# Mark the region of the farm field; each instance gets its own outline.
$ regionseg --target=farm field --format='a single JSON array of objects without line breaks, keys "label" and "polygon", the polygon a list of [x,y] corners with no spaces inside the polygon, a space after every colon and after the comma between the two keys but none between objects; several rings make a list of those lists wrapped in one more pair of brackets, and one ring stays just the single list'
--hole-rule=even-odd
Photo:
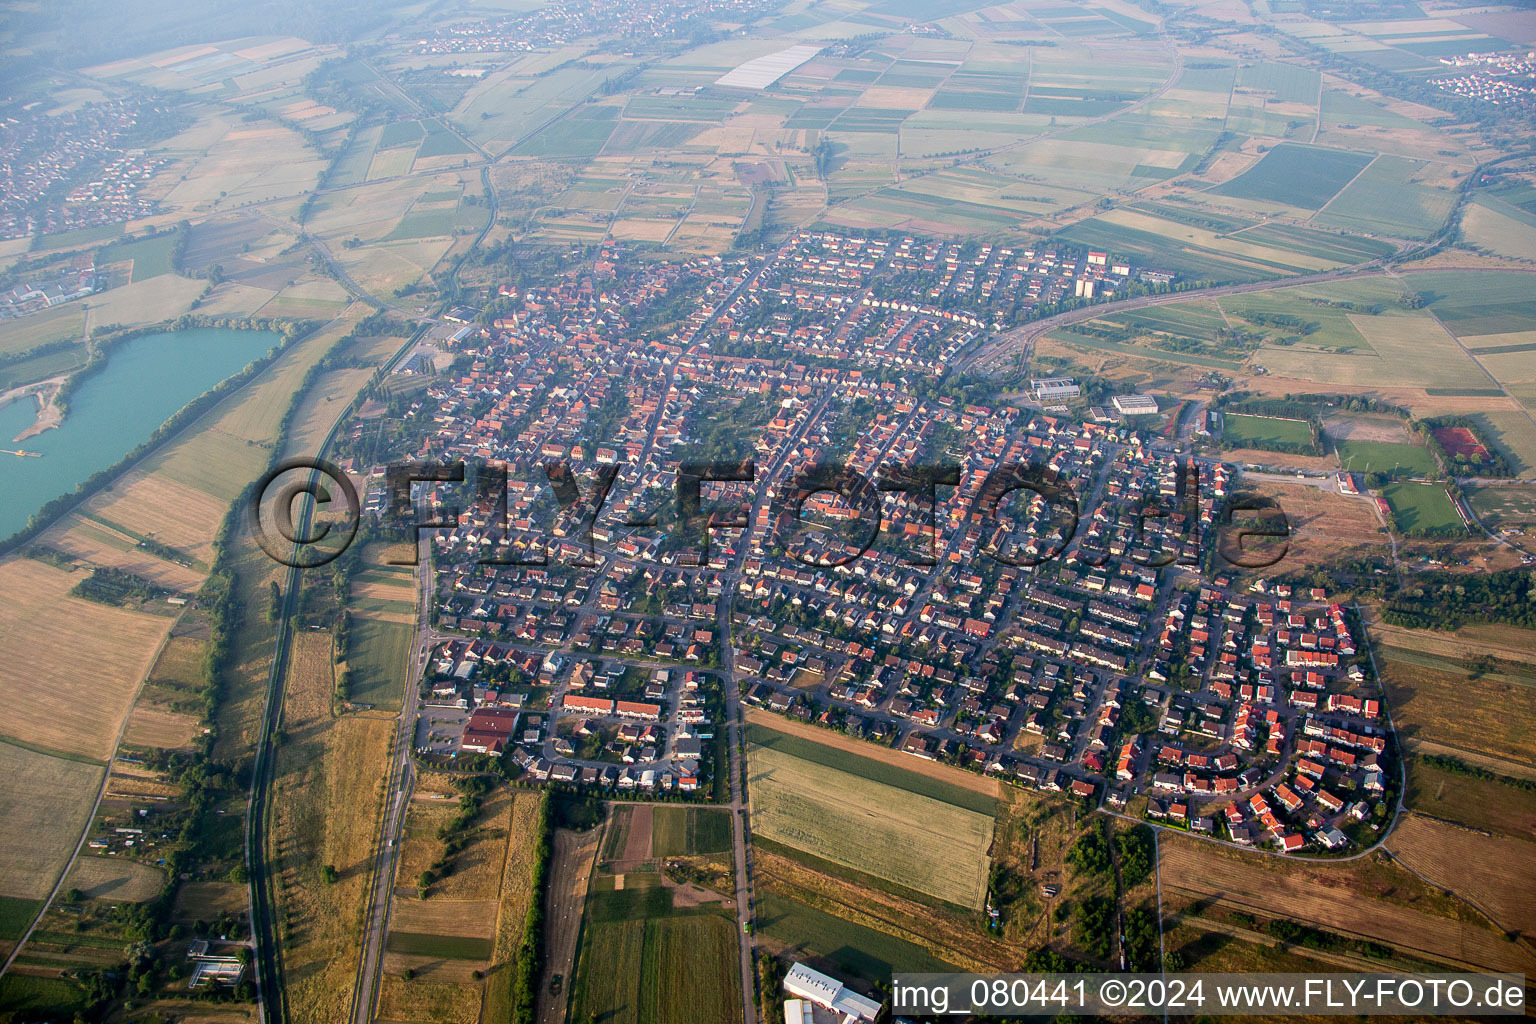
[{"label": "farm field", "polygon": [[[0,846],[0,897],[15,901],[33,901],[46,897],[75,849],[98,792],[104,771],[100,765],[57,757],[0,740],[0,817],[7,822],[8,841]],[[20,903],[6,903],[23,917],[26,908]],[[8,923],[5,931],[17,931]]]},{"label": "farm field", "polygon": [[1455,507],[1442,485],[1398,482],[1383,489],[1383,496],[1391,508],[1397,529],[1407,533],[1416,533],[1426,531],[1449,531],[1453,533],[1464,532],[1464,527]]},{"label": "farm field", "polygon": [[731,831],[730,812],[722,809],[683,807],[658,807],[653,810],[652,843],[652,856],[660,858],[728,853],[731,848]]},{"label": "farm field", "polygon": [[348,700],[392,711],[399,708],[409,667],[407,663],[412,638],[415,607],[415,576],[410,566],[389,566],[385,560],[393,553],[385,544],[371,544],[363,550],[362,569],[355,578],[348,601],[351,628],[346,661],[338,670],[346,673]]},{"label": "farm field", "polygon": [[10,355],[23,352],[64,339],[83,339],[85,324],[84,308],[76,304],[69,304],[59,308],[0,322],[0,355]]},{"label": "farm field", "polygon": [[[284,695],[283,722],[289,739],[277,749],[268,837],[283,857],[272,860],[276,909],[289,923],[284,955],[290,1011],[297,1021],[330,1021],[346,1015],[361,949],[361,907],[365,897],[382,796],[378,766],[385,763],[395,724],[389,718],[360,715],[333,718],[329,637],[300,630],[296,635]],[[323,865],[335,866],[339,880],[329,885],[322,877]]]},{"label": "farm field", "polygon": [[1369,157],[1358,153],[1285,143],[1273,148],[1254,166],[1236,178],[1212,190],[1217,194],[1234,198],[1268,201],[1315,211],[1322,207],[1371,162]]},{"label": "farm field", "polygon": [[1406,806],[1433,818],[1464,825],[1491,835],[1506,836],[1530,840],[1536,839],[1536,794],[1492,779],[1483,779],[1448,771],[1431,764],[1422,757],[1409,757],[1409,778]]},{"label": "farm field", "polygon": [[1525,840],[1487,835],[1466,827],[1412,813],[1397,825],[1388,843],[1391,850],[1406,866],[1432,881],[1454,890],[1491,916],[1504,930],[1536,933],[1536,893],[1528,883],[1529,876],[1524,866],[1536,861],[1536,844]]},{"label": "farm field", "polygon": [[[10,597],[0,614],[0,690],[9,705],[3,737],[50,750],[104,762],[114,753],[118,731],[173,619],[124,609],[69,595],[79,577],[39,561],[13,556],[0,562],[0,589]],[[52,650],[67,636],[70,658],[37,658],[37,652]]]},{"label": "farm field", "polygon": [[963,907],[978,908],[984,899],[993,822],[990,816],[806,760],[775,747],[760,746],[754,742],[749,747],[749,790],[755,833],[834,863],[842,864]]},{"label": "farm field", "polygon": [[1495,531],[1505,529],[1527,530],[1536,527],[1536,486],[1519,484],[1515,485],[1477,485],[1463,488],[1473,511],[1485,527]]},{"label": "farm field", "polygon": [[1264,917],[1283,917],[1349,936],[1361,937],[1449,965],[1480,969],[1525,971],[1536,962],[1536,955],[1487,926],[1470,908],[1415,879],[1402,868],[1370,860],[1334,865],[1307,865],[1213,848],[1208,844],[1169,835],[1161,844],[1161,876],[1165,894],[1170,889]]},{"label": "farm field", "polygon": [[[614,892],[595,892],[589,896],[572,1000],[573,1020],[597,1019],[622,1024],[663,1024],[688,1018],[728,1023],[741,1020],[738,946],[733,919],[715,911],[673,908],[670,889],[658,886]],[[633,894],[645,894],[645,899],[628,898]]]},{"label": "farm field", "polygon": [[1444,224],[1456,202],[1456,193],[1449,189],[1429,186],[1419,183],[1425,176],[1434,173],[1435,167],[1425,162],[1383,154],[1331,201],[1311,222],[1319,226],[1412,239],[1425,239],[1434,235]]},{"label": "farm field", "polygon": [[1312,441],[1312,429],[1310,424],[1303,420],[1254,416],[1232,413],[1223,415],[1223,438],[1241,447],[1263,448],[1270,444],[1309,445]]},{"label": "farm field", "polygon": [[1426,742],[1438,745],[1432,752],[1454,753],[1460,751],[1536,768],[1536,755],[1530,748],[1530,722],[1536,721],[1536,672],[1519,666],[1498,670],[1472,679],[1459,657],[1435,655],[1395,646],[1380,646],[1376,653],[1399,730],[1410,750]]},{"label": "farm field", "polygon": [[873,982],[886,983],[893,971],[947,972],[953,968],[914,943],[828,913],[788,896],[765,892],[759,899],[760,930],[763,936],[800,955],[808,954],[826,960],[835,970],[859,976]]},{"label": "farm field", "polygon": [[996,780],[934,762],[916,758],[883,746],[868,743],[827,730],[789,720],[758,709],[746,708],[744,712],[750,744],[771,747],[800,758],[988,815],[995,813],[998,798],[1004,794],[1004,789]]}]

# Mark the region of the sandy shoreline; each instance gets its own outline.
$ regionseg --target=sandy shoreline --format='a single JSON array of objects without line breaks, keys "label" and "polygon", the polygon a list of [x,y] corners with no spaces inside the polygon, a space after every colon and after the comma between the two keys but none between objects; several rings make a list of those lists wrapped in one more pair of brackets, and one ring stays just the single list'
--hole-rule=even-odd
[{"label": "sandy shoreline", "polygon": [[60,377],[22,386],[0,394],[0,409],[16,401],[31,399],[37,403],[36,419],[30,426],[11,439],[12,443],[20,442],[59,426],[63,418],[62,412],[54,402],[64,378]]}]

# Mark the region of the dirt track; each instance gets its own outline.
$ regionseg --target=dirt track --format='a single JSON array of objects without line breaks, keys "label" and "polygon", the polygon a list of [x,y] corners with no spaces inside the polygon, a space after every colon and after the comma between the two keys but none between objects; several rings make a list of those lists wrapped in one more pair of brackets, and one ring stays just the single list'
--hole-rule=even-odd
[{"label": "dirt track", "polygon": [[[601,833],[597,828],[583,834],[562,830],[555,832],[546,905],[545,938],[548,957],[540,982],[536,1020],[541,1024],[560,1024],[565,1020],[571,987],[574,983],[573,968],[580,932],[584,903]],[[553,977],[562,976],[562,986],[559,996],[550,992]]]}]

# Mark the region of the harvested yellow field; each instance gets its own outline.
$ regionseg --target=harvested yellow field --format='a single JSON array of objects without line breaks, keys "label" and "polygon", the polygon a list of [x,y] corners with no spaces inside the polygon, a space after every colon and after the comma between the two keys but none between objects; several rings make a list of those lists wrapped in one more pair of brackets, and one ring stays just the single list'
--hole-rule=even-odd
[{"label": "harvested yellow field", "polygon": [[124,736],[124,742],[130,746],[146,746],[169,750],[190,749],[201,728],[198,716],[179,713],[155,706],[141,699],[134,707],[130,714]]},{"label": "harvested yellow field", "polygon": [[48,894],[76,847],[98,793],[104,769],[99,766],[59,758],[0,742],[0,820],[5,823],[6,840],[0,844],[0,896],[40,900]]},{"label": "harvested yellow field", "polygon": [[[289,921],[285,949],[290,1004],[295,1021],[328,1022],[347,1018],[361,949],[361,911],[364,903],[382,793],[380,766],[386,763],[394,723],[385,720],[350,717],[310,731],[312,740],[290,742],[280,752],[274,804],[274,841],[282,852],[278,904]],[[333,865],[341,875],[337,883],[328,885],[319,877],[322,865]]]},{"label": "harvested yellow field", "polygon": [[162,475],[134,471],[123,481],[104,493],[104,500],[92,501],[90,511],[111,523],[117,524],[181,551],[206,564],[211,560],[210,542],[227,510],[229,502]]},{"label": "harvested yellow field", "polygon": [[88,898],[140,902],[147,901],[157,895],[166,882],[164,873],[152,867],[121,857],[92,856],[82,855],[76,861],[69,874],[66,885],[83,891]]},{"label": "harvested yellow field", "polygon": [[472,900],[441,898],[418,899],[397,897],[391,907],[389,926],[391,931],[475,938],[491,938],[495,931],[497,900]]},{"label": "harvested yellow field", "polygon": [[0,611],[0,695],[7,707],[4,731],[23,742],[106,761],[114,752],[118,733],[143,678],[147,674],[173,619],[126,610],[69,596],[77,577],[33,559],[15,558],[0,562],[0,592],[8,597]]},{"label": "harvested yellow field", "polygon": [[1479,830],[1411,813],[1398,824],[1387,844],[1397,858],[1409,868],[1469,899],[1477,908],[1490,915],[1501,928],[1520,931],[1528,935],[1536,932],[1536,895],[1530,884],[1531,865],[1536,864],[1536,843],[1513,838],[1493,836]]},{"label": "harvested yellow field", "polygon": [[93,522],[76,514],[62,520],[62,528],[51,532],[43,543],[64,552],[79,561],[96,566],[108,566],[143,577],[160,586],[179,591],[193,591],[200,585],[205,575],[192,568],[161,559],[138,545],[137,541],[126,534],[98,522]]},{"label": "harvested yellow field", "polygon": [[510,817],[509,839],[503,869],[493,959],[497,963],[510,961],[520,941],[532,891],[533,854],[539,817],[540,796],[534,793],[518,792],[513,795],[513,805]]},{"label": "harvested yellow field", "polygon": [[[1536,959],[1526,947],[1510,942],[1480,920],[1459,920],[1442,914],[1465,908],[1421,884],[1415,909],[1399,901],[1413,894],[1416,881],[1408,872],[1372,863],[1354,862],[1345,866],[1313,865],[1224,851],[1194,840],[1164,839],[1160,863],[1162,885],[1266,917],[1283,917],[1347,935],[1362,937],[1446,963],[1478,969],[1530,973],[1536,966]],[[1381,880],[1372,879],[1368,872],[1380,872]]]},{"label": "harvested yellow field", "polygon": [[419,977],[407,982],[400,978],[397,971],[384,978],[381,985],[376,1019],[382,1022],[398,1022],[402,1024],[479,1024],[481,996],[479,987],[432,981]]}]

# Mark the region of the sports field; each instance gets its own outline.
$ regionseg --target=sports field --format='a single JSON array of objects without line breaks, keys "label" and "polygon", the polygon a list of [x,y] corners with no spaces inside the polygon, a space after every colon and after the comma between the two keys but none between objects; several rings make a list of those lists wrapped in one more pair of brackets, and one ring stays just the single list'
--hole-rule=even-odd
[{"label": "sports field", "polygon": [[1346,470],[1363,473],[1377,472],[1391,475],[1424,476],[1434,473],[1437,467],[1433,454],[1421,445],[1358,440],[1343,440],[1338,443],[1340,462]]},{"label": "sports field", "polygon": [[749,793],[754,831],[769,839],[821,858],[964,907],[979,908],[984,900],[989,867],[987,853],[992,837],[992,817],[810,761],[755,743],[749,747]]},{"label": "sports field", "polygon": [[1273,444],[1298,445],[1309,445],[1312,441],[1312,426],[1304,420],[1234,414],[1225,414],[1222,418],[1224,439],[1239,447],[1264,448]]},{"label": "sports field", "polygon": [[1443,485],[1416,483],[1395,483],[1384,489],[1383,495],[1393,512],[1394,521],[1399,530],[1408,533],[1418,533],[1428,531],[1443,531],[1462,532],[1464,527],[1455,507],[1446,493]]}]

